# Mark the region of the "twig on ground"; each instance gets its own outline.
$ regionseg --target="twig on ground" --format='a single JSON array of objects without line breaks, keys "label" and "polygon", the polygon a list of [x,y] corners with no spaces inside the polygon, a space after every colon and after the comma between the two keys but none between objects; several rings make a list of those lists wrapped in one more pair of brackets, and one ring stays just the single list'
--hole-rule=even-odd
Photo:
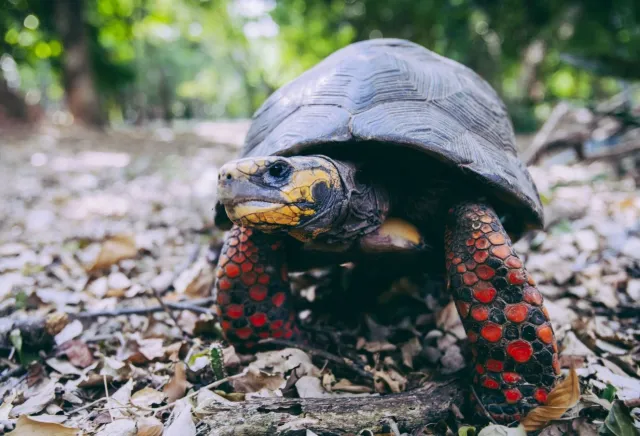
[{"label": "twig on ground", "polygon": [[159,291],[154,288],[151,289],[153,293],[160,306],[163,310],[170,318],[173,322],[176,327],[180,330],[185,338],[190,337],[189,333],[184,330],[180,325],[177,318],[172,310],[167,306],[163,300],[161,295],[160,295]]},{"label": "twig on ground", "polygon": [[21,375],[25,372],[26,372],[26,368],[23,366],[17,366],[11,369],[10,369],[6,372],[4,374],[0,375],[0,383],[3,383],[9,379],[9,378]]},{"label": "twig on ground", "polygon": [[270,338],[259,341],[262,344],[272,344],[301,349],[302,350],[313,355],[324,358],[345,367],[350,369],[359,375],[369,380],[373,380],[373,374],[365,370],[350,360],[313,347],[305,344],[302,344],[284,340]]},{"label": "twig on ground", "polygon": [[66,415],[71,415],[86,409],[93,407],[93,406],[98,404],[101,402],[105,401],[109,398],[107,397],[102,397],[94,401],[83,406],[79,407],[68,412],[66,412]]},{"label": "twig on ground", "polygon": [[111,406],[109,403],[109,395],[108,390],[107,379],[106,375],[103,375],[103,380],[105,391],[105,397],[107,402],[109,415],[112,423],[114,420],[113,416],[111,412]]},{"label": "twig on ground", "polygon": [[215,315],[214,312],[207,308],[198,307],[214,303],[214,298],[204,298],[183,303],[173,302],[164,302],[164,307],[160,305],[138,308],[122,308],[110,310],[90,312],[82,312],[75,314],[70,314],[70,317],[76,319],[91,319],[99,317],[112,317],[128,315],[144,315],[159,312],[166,310],[165,307],[174,310],[187,310],[199,313],[203,313]]},{"label": "twig on ground", "polygon": [[541,153],[546,145],[549,138],[556,126],[562,118],[570,109],[570,105],[565,102],[560,102],[552,111],[549,117],[545,123],[535,136],[527,148],[521,153],[521,157],[524,163],[528,165],[533,164],[536,159]]}]

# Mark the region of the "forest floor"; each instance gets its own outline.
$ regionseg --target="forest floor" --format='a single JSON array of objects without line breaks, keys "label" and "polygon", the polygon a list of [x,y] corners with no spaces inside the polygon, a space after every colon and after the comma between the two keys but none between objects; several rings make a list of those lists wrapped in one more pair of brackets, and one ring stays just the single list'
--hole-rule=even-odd
[{"label": "forest floor", "polygon": [[[232,347],[210,350],[221,339],[209,293],[213,281],[212,264],[219,252],[222,234],[212,225],[218,167],[236,154],[247,124],[206,124],[198,133],[174,133],[168,130],[97,133],[44,126],[31,133],[4,133],[0,150],[0,319],[0,433],[12,430],[14,435],[41,434],[157,435],[234,434],[230,426],[208,418],[216,407],[230,408],[256,397],[295,398],[385,395],[413,389],[433,380],[465,379],[470,359],[465,334],[455,310],[440,281],[416,274],[395,280],[382,289],[379,281],[364,278],[351,264],[291,275],[304,328],[315,338],[318,350],[266,350],[256,355],[239,355]],[[596,435],[600,426],[611,435],[632,435],[640,419],[640,190],[632,174],[622,174],[604,163],[531,169],[546,208],[547,228],[525,236],[516,246],[544,296],[560,346],[560,361],[565,375],[572,364],[579,374],[582,396],[578,404],[542,432],[546,435]],[[453,418],[411,430],[412,434],[471,434],[462,406]],[[403,434],[402,416],[376,433]],[[312,420],[301,419],[286,430],[313,428]]]}]

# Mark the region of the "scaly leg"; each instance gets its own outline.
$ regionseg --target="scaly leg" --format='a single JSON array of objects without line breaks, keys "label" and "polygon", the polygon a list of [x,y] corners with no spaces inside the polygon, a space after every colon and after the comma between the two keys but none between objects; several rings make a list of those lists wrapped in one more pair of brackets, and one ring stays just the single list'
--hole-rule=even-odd
[{"label": "scaly leg", "polygon": [[300,333],[295,324],[295,314],[291,309],[290,289],[284,245],[280,236],[266,234],[256,230],[234,225],[227,235],[220,256],[216,272],[217,280],[215,285],[222,328],[226,339],[237,348],[244,349],[252,348],[258,340],[268,338],[298,339]]},{"label": "scaly leg", "polygon": [[474,377],[473,385],[477,398],[492,417],[501,424],[519,421],[531,409],[545,403],[547,395],[553,387],[560,372],[556,343],[548,313],[543,305],[543,298],[512,247],[511,242],[493,209],[486,205],[465,203],[450,209],[445,236],[446,262],[449,288],[452,292],[472,348]]}]

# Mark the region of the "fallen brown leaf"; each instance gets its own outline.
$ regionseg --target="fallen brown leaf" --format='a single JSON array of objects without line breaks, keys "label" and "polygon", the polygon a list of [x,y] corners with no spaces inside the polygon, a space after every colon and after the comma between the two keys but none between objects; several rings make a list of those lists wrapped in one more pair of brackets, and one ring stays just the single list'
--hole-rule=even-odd
[{"label": "fallen brown leaf", "polygon": [[571,368],[568,376],[550,392],[544,405],[531,410],[521,422],[527,432],[539,430],[545,427],[551,421],[560,418],[565,412],[576,404],[580,397],[579,379],[575,369]]},{"label": "fallen brown leaf", "polygon": [[66,342],[59,347],[60,352],[66,355],[70,362],[75,366],[82,368],[86,368],[94,362],[93,356],[86,343],[80,340],[71,340]]},{"label": "fallen brown leaf", "polygon": [[137,436],[161,436],[164,428],[162,422],[156,418],[152,417],[145,417],[147,418],[142,418],[137,421]]},{"label": "fallen brown leaf", "polygon": [[258,369],[250,366],[242,377],[234,378],[231,382],[235,392],[248,393],[253,393],[266,389],[270,391],[274,391],[280,388],[280,387],[285,381],[283,377],[279,374],[270,375]]},{"label": "fallen brown leaf", "polygon": [[102,245],[99,253],[94,263],[88,267],[87,271],[92,273],[109,267],[112,265],[117,263],[122,260],[135,257],[137,254],[137,249],[134,236],[130,234],[120,234],[118,235],[114,235],[104,241]]},{"label": "fallen brown leaf", "polygon": [[174,375],[169,382],[164,386],[163,391],[167,396],[167,401],[170,402],[176,401],[177,399],[182,398],[185,394],[188,384],[186,377],[186,372],[185,363],[180,362],[175,365]]},{"label": "fallen brown leaf", "polygon": [[52,436],[74,436],[80,433],[79,429],[68,427],[58,423],[46,422],[38,421],[36,418],[25,415],[21,415],[18,420],[16,427],[12,432],[8,433],[8,436],[33,436],[44,435],[44,434]]},{"label": "fallen brown leaf", "polygon": [[131,404],[142,407],[150,407],[155,404],[159,404],[163,402],[166,396],[166,394],[149,387],[146,387],[133,394],[130,400]]}]

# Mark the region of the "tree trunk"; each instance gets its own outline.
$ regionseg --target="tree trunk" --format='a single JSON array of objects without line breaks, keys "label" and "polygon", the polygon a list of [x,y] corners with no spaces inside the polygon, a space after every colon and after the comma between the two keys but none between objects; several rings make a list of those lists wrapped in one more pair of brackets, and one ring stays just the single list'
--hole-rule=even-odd
[{"label": "tree trunk", "polygon": [[85,24],[85,0],[55,0],[55,21],[57,30],[61,37],[64,49],[63,62],[63,81],[68,108],[76,120],[95,127],[100,127],[104,125],[105,121],[100,105],[99,97],[96,88],[91,62],[88,33]]},{"label": "tree trunk", "polygon": [[4,119],[20,121],[28,121],[28,107],[21,95],[9,88],[4,78],[0,75],[0,121]]},{"label": "tree trunk", "polygon": [[441,383],[437,383],[409,392],[394,395],[378,396],[318,398],[296,399],[268,398],[252,399],[232,407],[217,403],[207,407],[201,418],[208,428],[202,434],[221,436],[232,435],[256,436],[269,435],[306,435],[307,428],[319,436],[348,435],[356,435],[363,430],[370,430],[361,434],[393,434],[395,426],[400,433],[416,434],[419,430],[427,425],[431,428],[441,420],[445,420],[456,413],[453,406],[461,408],[464,401],[464,390],[459,382],[452,381]]}]

